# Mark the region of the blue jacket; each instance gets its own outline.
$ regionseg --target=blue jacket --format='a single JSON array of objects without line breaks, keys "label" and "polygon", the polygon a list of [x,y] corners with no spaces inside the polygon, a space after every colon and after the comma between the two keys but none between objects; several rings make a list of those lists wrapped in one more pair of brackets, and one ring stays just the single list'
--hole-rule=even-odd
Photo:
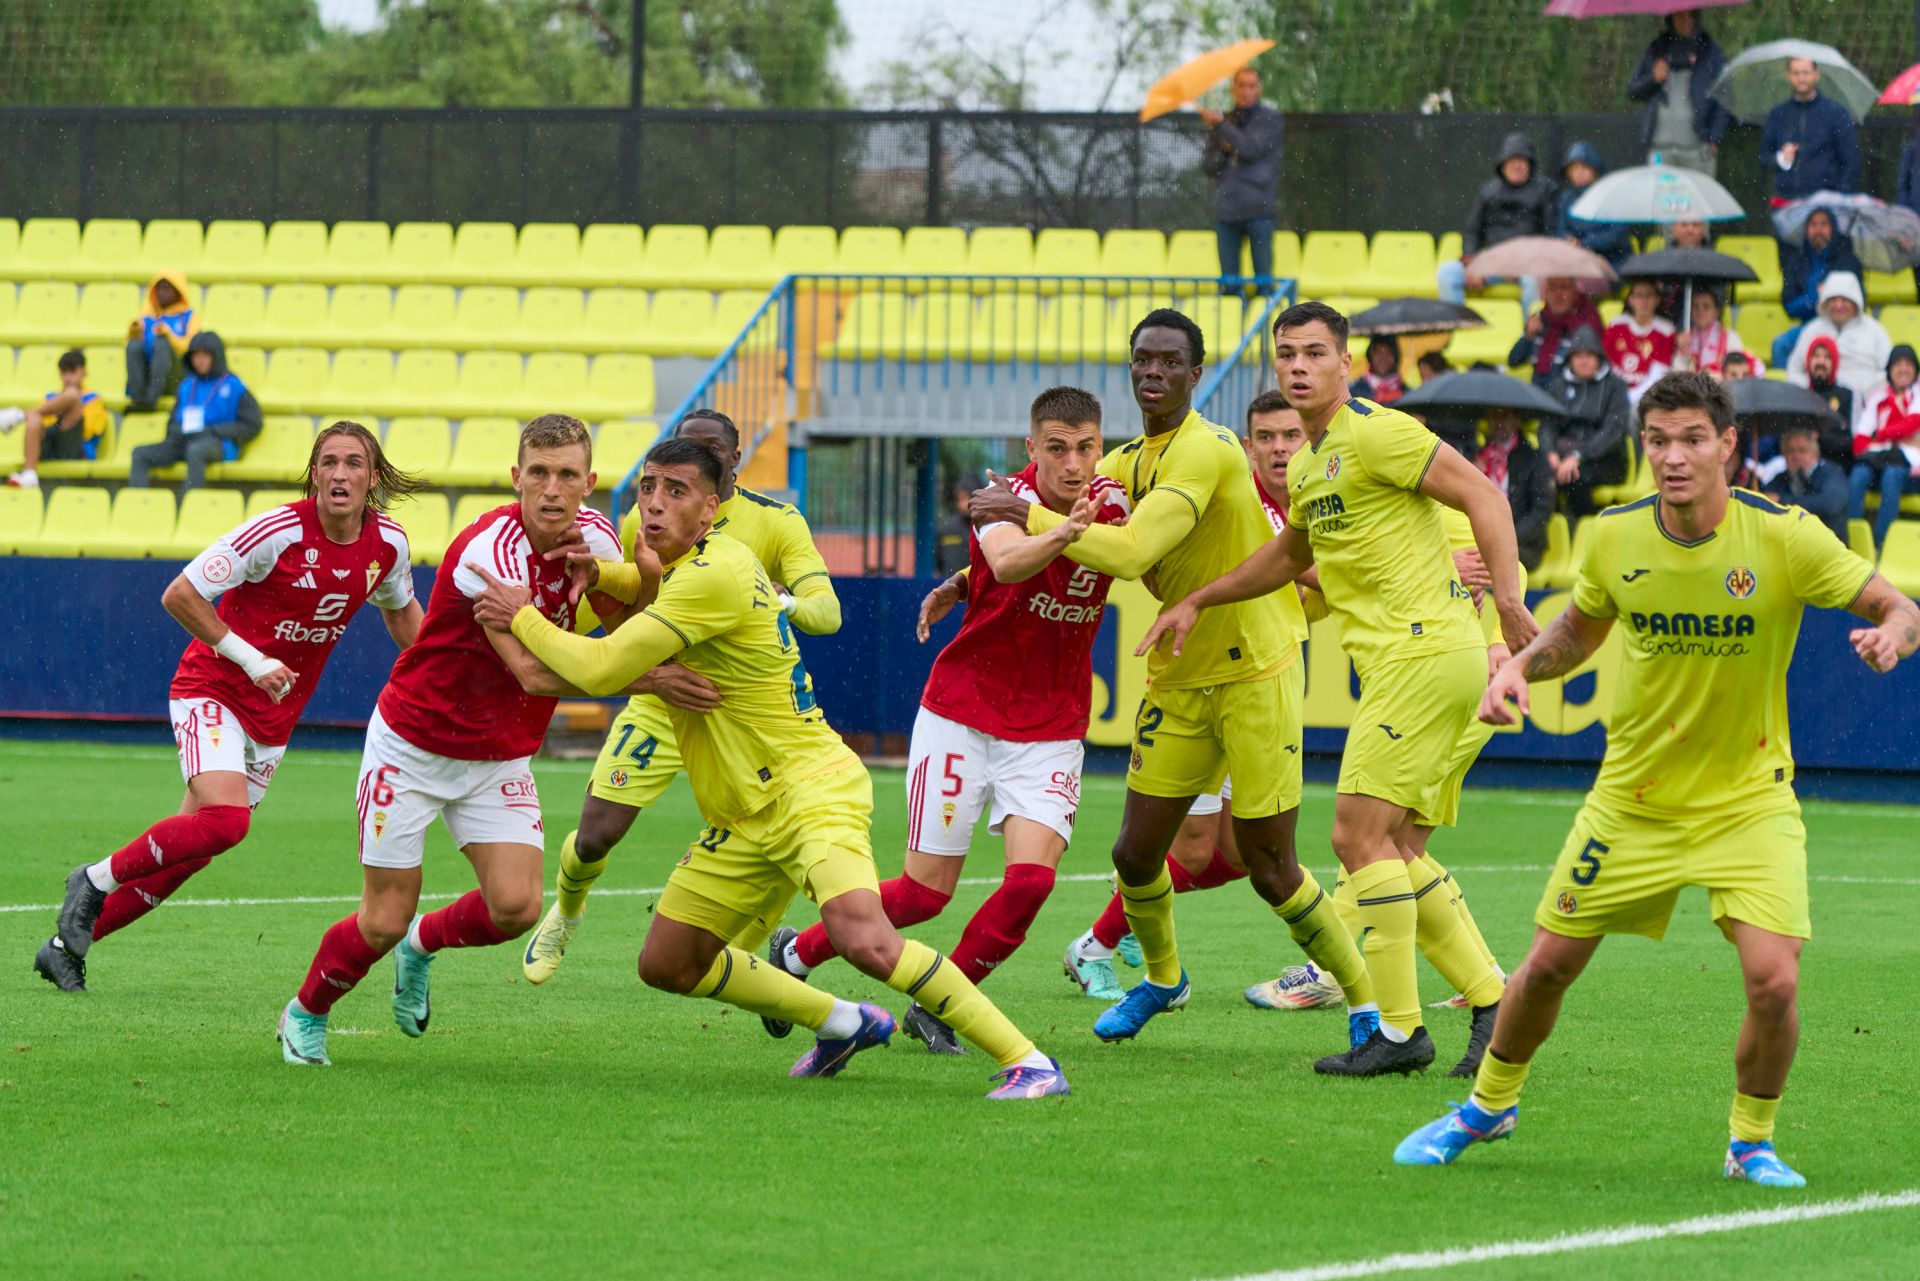
[{"label": "blue jacket", "polygon": [[1709,94],[1726,67],[1726,56],[1704,28],[1697,28],[1693,38],[1682,38],[1672,31],[1670,18],[1668,27],[1649,44],[1631,76],[1626,93],[1630,100],[1646,103],[1642,135],[1643,149],[1651,145],[1657,112],[1665,98],[1666,86],[1653,78],[1654,62],[1665,59],[1670,68],[1691,69],[1690,93],[1695,131],[1702,142],[1719,144],[1732,121],[1731,113]]},{"label": "blue jacket", "polygon": [[[1585,248],[1601,256],[1616,268],[1632,254],[1633,248],[1627,224],[1594,222],[1572,217],[1570,208],[1587,190],[1564,182],[1559,188],[1556,197],[1555,236],[1574,238]],[[1568,148],[1561,171],[1577,162],[1589,165],[1600,175],[1604,175],[1606,168],[1597,148],[1588,141],[1576,141]]]},{"label": "blue jacket", "polygon": [[[1814,99],[1804,103],[1791,98],[1775,107],[1767,117],[1759,154],[1762,165],[1775,175],[1775,196],[1784,199],[1798,199],[1822,190],[1850,193],[1859,190],[1862,163],[1855,122],[1844,106],[1816,91]],[[1800,144],[1793,166],[1787,170],[1778,169],[1776,153],[1788,143]]]},{"label": "blue jacket", "polygon": [[1848,239],[1837,234],[1825,250],[1816,252],[1808,248],[1783,256],[1783,274],[1782,305],[1791,317],[1803,322],[1814,318],[1818,308],[1817,291],[1826,277],[1833,271],[1851,271],[1864,280],[1865,273]]},{"label": "blue jacket", "polygon": [[[204,431],[222,440],[224,458],[228,461],[238,458],[240,445],[258,433],[264,423],[259,403],[238,376],[227,370],[223,341],[212,331],[202,331],[190,341],[184,374],[178,388],[175,406],[168,420],[169,436],[185,436],[183,411],[190,408],[201,410]],[[206,350],[213,358],[206,377],[193,372],[191,355]]]}]

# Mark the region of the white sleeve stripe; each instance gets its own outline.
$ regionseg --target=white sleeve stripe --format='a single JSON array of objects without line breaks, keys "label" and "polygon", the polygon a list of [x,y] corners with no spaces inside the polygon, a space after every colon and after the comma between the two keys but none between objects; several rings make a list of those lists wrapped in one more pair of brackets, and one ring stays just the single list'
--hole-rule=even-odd
[{"label": "white sleeve stripe", "polygon": [[278,515],[272,514],[259,518],[233,535],[229,544],[238,552],[244,555],[260,542],[277,532],[292,528],[298,528],[300,521],[298,514],[287,508],[281,508]]}]

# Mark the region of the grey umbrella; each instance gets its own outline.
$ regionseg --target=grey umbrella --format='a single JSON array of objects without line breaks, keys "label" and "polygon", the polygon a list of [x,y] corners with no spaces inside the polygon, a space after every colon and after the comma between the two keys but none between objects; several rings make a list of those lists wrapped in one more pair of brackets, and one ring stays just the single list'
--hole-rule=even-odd
[{"label": "grey umbrella", "polygon": [[1667,224],[1685,221],[1723,221],[1744,217],[1744,210],[1725,187],[1707,175],[1693,170],[1655,163],[1616,170],[1599,178],[1574,202],[1569,211],[1572,217],[1590,222]]},{"label": "grey umbrella", "polygon": [[1844,105],[1856,122],[1863,118],[1879,96],[1879,90],[1837,50],[1827,45],[1799,39],[1780,39],[1746,49],[1731,60],[1710,93],[1742,121],[1761,124],[1773,108],[1791,96],[1786,79],[1787,62],[1796,59],[1810,59],[1821,69],[1820,92]]},{"label": "grey umbrella", "polygon": [[1432,409],[1483,411],[1490,408],[1509,408],[1531,418],[1564,416],[1564,408],[1530,382],[1490,370],[1463,370],[1449,373],[1430,379],[1395,402],[1394,408],[1405,411]]},{"label": "grey umbrella", "polygon": [[1749,264],[1730,255],[1707,249],[1680,247],[1635,255],[1622,264],[1619,270],[1622,279],[1685,280],[1685,289],[1681,315],[1690,317],[1694,284],[1701,280],[1758,282],[1758,276]]},{"label": "grey umbrella", "polygon": [[1772,379],[1749,378],[1732,380],[1729,385],[1737,418],[1755,436],[1773,434],[1799,423],[1814,425],[1837,425],[1840,421],[1825,399],[1805,387]]},{"label": "grey umbrella", "polygon": [[1432,333],[1486,327],[1487,321],[1469,307],[1426,298],[1389,299],[1350,317],[1350,332],[1356,335]]}]

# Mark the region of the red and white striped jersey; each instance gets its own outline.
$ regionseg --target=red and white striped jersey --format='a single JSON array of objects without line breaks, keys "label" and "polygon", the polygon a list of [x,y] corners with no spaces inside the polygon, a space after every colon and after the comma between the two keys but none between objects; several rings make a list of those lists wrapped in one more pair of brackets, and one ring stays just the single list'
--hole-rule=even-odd
[{"label": "red and white striped jersey", "polygon": [[[499,658],[471,610],[470,601],[487,586],[476,566],[500,580],[524,583],[532,592],[531,603],[560,628],[573,628],[565,563],[547,561],[533,549],[517,501],[486,512],[457,536],[439,566],[419,638],[398,660],[377,702],[381,716],[392,730],[420,749],[459,760],[510,760],[532,755],[541,745],[557,699],[527,694]],[[583,506],[577,521],[596,557],[609,561],[622,558],[617,530],[603,514]]]},{"label": "red and white striped jersey", "polygon": [[217,615],[239,637],[298,674],[293,687],[277,705],[242,669],[196,639],[187,646],[169,688],[172,699],[213,698],[233,711],[250,737],[265,745],[284,745],[314,690],[332,650],[363,602],[384,609],[401,609],[414,599],[408,542],[398,522],[369,508],[356,541],[336,544],[321,530],[314,498],[273,508],[230,531],[193,559],[182,572],[206,600],[217,601]]}]

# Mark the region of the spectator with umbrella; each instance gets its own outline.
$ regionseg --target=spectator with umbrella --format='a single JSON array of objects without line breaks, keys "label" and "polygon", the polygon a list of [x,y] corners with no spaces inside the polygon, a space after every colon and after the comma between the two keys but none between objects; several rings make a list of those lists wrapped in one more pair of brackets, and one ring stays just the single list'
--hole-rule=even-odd
[{"label": "spectator with umbrella", "polygon": [[1746,351],[1738,332],[1723,323],[1723,306],[1719,293],[1711,287],[1703,287],[1692,292],[1690,324],[1676,339],[1674,365],[1676,369],[1706,372],[1718,377],[1730,377],[1725,367],[1730,357],[1739,356],[1747,378],[1754,375],[1752,358]]},{"label": "spectator with umbrella", "polygon": [[1578,140],[1571,144],[1566,153],[1561,172],[1563,182],[1556,197],[1556,234],[1597,254],[1617,269],[1631,254],[1633,246],[1626,225],[1591,221],[1572,215],[1571,207],[1605,172],[1604,162],[1596,146],[1588,140]]},{"label": "spectator with umbrella", "polygon": [[[1464,304],[1468,266],[1477,254],[1502,242],[1522,236],[1550,236],[1554,233],[1555,213],[1552,187],[1537,171],[1535,148],[1526,133],[1516,132],[1505,137],[1494,167],[1494,177],[1483,185],[1462,231],[1462,258],[1439,264],[1436,275],[1439,298],[1457,304]],[[1536,287],[1531,277],[1521,277],[1523,311],[1532,309]]]},{"label": "spectator with umbrella", "polygon": [[[1411,412],[1439,438],[1469,460],[1475,459],[1478,446],[1478,418],[1471,409],[1451,408],[1437,405],[1429,408]],[[1421,354],[1416,363],[1423,387],[1455,371],[1442,351],[1434,350]],[[1406,409],[1404,396],[1396,408]],[[1490,371],[1492,366],[1475,366]],[[1504,375],[1495,375],[1511,382]]]},{"label": "spectator with umbrella", "polygon": [[1710,93],[1726,66],[1726,56],[1701,23],[1698,11],[1689,9],[1667,15],[1662,30],[1648,46],[1628,81],[1627,98],[1646,104],[1641,138],[1650,164],[1658,162],[1698,170],[1711,175],[1716,172],[1718,147],[1733,117]]},{"label": "spectator with umbrella", "polygon": [[1853,390],[1858,399],[1872,389],[1886,366],[1892,350],[1891,340],[1879,321],[1865,310],[1865,298],[1858,275],[1840,270],[1829,274],[1819,289],[1819,315],[1804,325],[1787,367],[1789,380],[1806,385],[1804,370],[1807,353],[1813,341],[1824,337],[1836,345],[1838,364],[1835,380]]},{"label": "spectator with umbrella", "polygon": [[[1417,418],[1444,441],[1470,459],[1477,459],[1478,422],[1494,411],[1504,409],[1514,410],[1522,420],[1558,417],[1563,411],[1557,402],[1540,390],[1481,363],[1463,371],[1450,371],[1436,352],[1422,358],[1423,383],[1400,400],[1395,407]],[[1463,438],[1449,433],[1447,425],[1464,424]]]},{"label": "spectator with umbrella", "polygon": [[1866,493],[1877,489],[1880,495],[1879,512],[1874,524],[1875,547],[1881,546],[1898,515],[1902,495],[1913,486],[1911,477],[1920,470],[1920,396],[1915,393],[1916,376],[1920,376],[1920,358],[1910,344],[1894,347],[1885,367],[1886,379],[1866,394],[1853,423],[1853,448],[1856,458],[1851,470],[1848,514],[1864,520]]},{"label": "spectator with umbrella", "polygon": [[[1773,167],[1775,206],[1824,190],[1851,192],[1859,188],[1861,160],[1855,115],[1844,104],[1821,93],[1822,66],[1809,51],[1782,58],[1790,96],[1773,107],[1766,117],[1759,154],[1762,165]],[[1780,41],[1774,44],[1794,45],[1806,42]]]},{"label": "spectator with umbrella", "polygon": [[1552,276],[1543,280],[1543,308],[1529,317],[1523,335],[1511,349],[1508,359],[1510,367],[1532,363],[1534,384],[1545,389],[1551,386],[1565,357],[1562,349],[1571,335],[1583,329],[1592,330],[1597,342],[1603,323],[1593,302],[1581,289],[1578,281],[1568,277]]},{"label": "spectator with umbrella", "polygon": [[[1689,300],[1693,277],[1675,274],[1661,280],[1660,314],[1677,325],[1683,324],[1689,313]],[[1666,226],[1666,247],[1662,252],[1683,249],[1710,250],[1712,241],[1710,224],[1698,219],[1687,219]],[[1757,280],[1749,268],[1748,275],[1737,278]]]},{"label": "spectator with umbrella", "polygon": [[1569,515],[1589,515],[1598,509],[1592,490],[1624,483],[1629,471],[1630,396],[1625,381],[1607,365],[1599,330],[1593,327],[1581,327],[1568,339],[1565,364],[1549,393],[1559,403],[1562,418],[1542,425],[1539,441]]},{"label": "spectator with umbrella", "polygon": [[[1902,147],[1897,174],[1895,204],[1920,214],[1920,121]],[[1912,106],[1920,105],[1920,63],[1916,63],[1892,81],[1878,99],[1880,104]],[[1912,268],[1917,290],[1920,289],[1920,263]]]},{"label": "spectator with umbrella", "polygon": [[1472,458],[1476,466],[1507,496],[1513,520],[1520,559],[1529,573],[1538,569],[1546,551],[1548,526],[1554,510],[1556,492],[1553,474],[1540,450],[1525,437],[1520,410],[1508,407],[1490,407],[1486,414],[1485,438]]},{"label": "spectator with umbrella", "polygon": [[1232,78],[1233,111],[1223,113],[1201,108],[1197,112],[1210,128],[1203,153],[1203,170],[1216,181],[1214,204],[1217,247],[1223,294],[1237,292],[1243,283],[1239,275],[1241,244],[1249,243],[1254,276],[1264,281],[1272,277],[1272,243],[1275,226],[1275,203],[1282,172],[1284,116],[1261,101],[1262,81],[1257,69],[1243,65]]},{"label": "spectator with umbrella", "polygon": [[1832,208],[1811,202],[1791,224],[1794,230],[1783,233],[1779,221],[1774,225],[1780,237],[1783,280],[1781,302],[1788,315],[1801,323],[1775,338],[1772,354],[1775,366],[1786,366],[1804,325],[1818,314],[1821,287],[1834,272],[1847,272],[1859,277],[1862,267],[1850,241],[1838,236],[1838,223]]},{"label": "spectator with umbrella", "polygon": [[1640,279],[1632,282],[1627,295],[1625,311],[1607,327],[1603,339],[1606,355],[1613,368],[1627,384],[1631,403],[1637,404],[1639,393],[1674,367],[1676,347],[1676,331],[1671,323],[1657,314],[1661,291],[1652,279]]},{"label": "spectator with umbrella", "polygon": [[1393,404],[1405,394],[1406,389],[1400,373],[1401,352],[1398,338],[1391,334],[1380,333],[1370,336],[1366,350],[1367,372],[1350,383],[1351,394],[1385,405]]}]

